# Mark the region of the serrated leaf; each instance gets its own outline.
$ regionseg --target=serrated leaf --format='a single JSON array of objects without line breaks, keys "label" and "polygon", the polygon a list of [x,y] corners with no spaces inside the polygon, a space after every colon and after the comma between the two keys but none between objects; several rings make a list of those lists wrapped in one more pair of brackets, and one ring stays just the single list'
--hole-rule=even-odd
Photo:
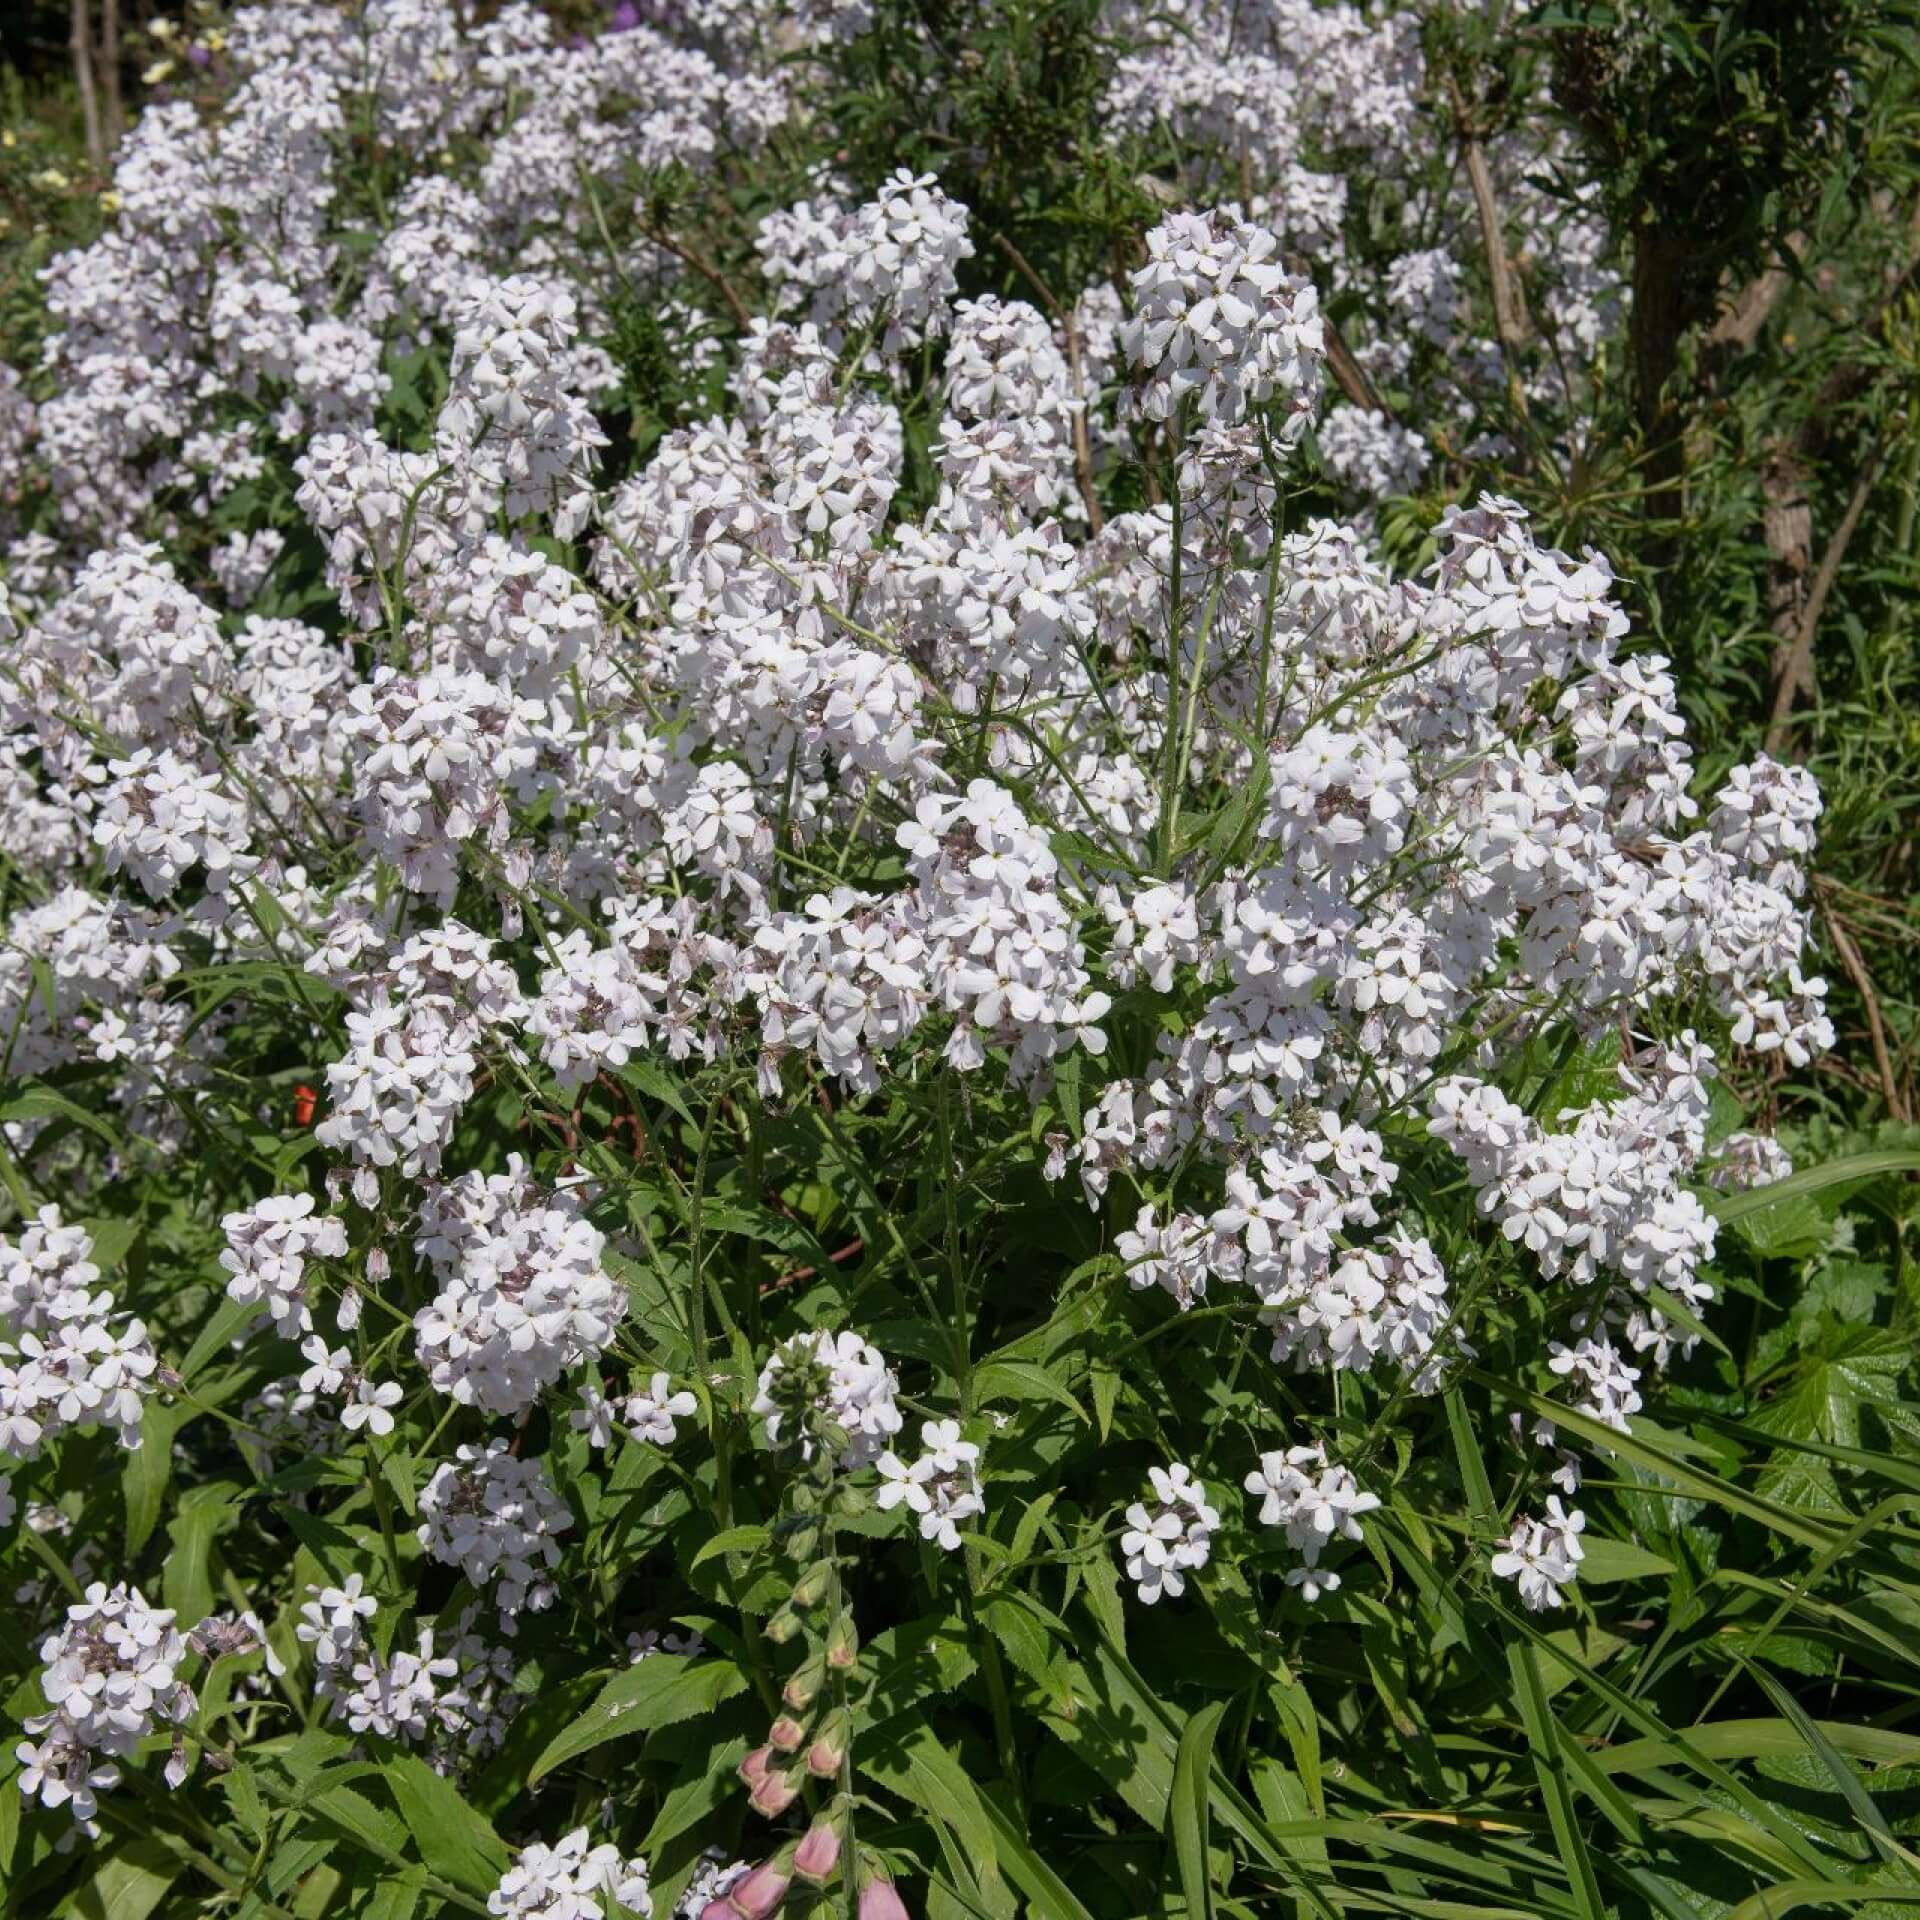
[{"label": "serrated leaf", "polygon": [[991,1596],[980,1609],[982,1621],[1016,1668],[1051,1697],[1057,1710],[1066,1711],[1071,1703],[1063,1675],[1056,1668],[1053,1640],[1037,1611],[1021,1595],[1004,1593]]},{"label": "serrated leaf", "polygon": [[1788,1385],[1753,1411],[1747,1423],[1765,1433],[1792,1440],[1817,1440],[1854,1449],[1860,1442],[1860,1409],[1866,1405],[1895,1410],[1900,1404],[1899,1382],[1916,1364],[1912,1341],[1888,1329],[1854,1328],[1838,1330],[1832,1340],[1803,1356],[1790,1377]]},{"label": "serrated leaf", "polygon": [[768,1545],[771,1538],[768,1528],[758,1525],[741,1525],[721,1530],[702,1545],[689,1564],[690,1572],[716,1556],[734,1552],[756,1552]]}]

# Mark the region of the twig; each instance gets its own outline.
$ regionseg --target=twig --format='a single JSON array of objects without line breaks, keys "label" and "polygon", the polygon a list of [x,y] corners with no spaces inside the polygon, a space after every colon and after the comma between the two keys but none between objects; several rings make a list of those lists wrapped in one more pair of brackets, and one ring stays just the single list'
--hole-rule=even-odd
[{"label": "twig", "polygon": [[[1330,314],[1322,307],[1320,312],[1328,369],[1337,384],[1352,403],[1366,411],[1383,415],[1388,421],[1398,424],[1397,417],[1374,386],[1366,372],[1346,344]],[[1301,254],[1286,252],[1281,255],[1282,264],[1289,273],[1311,280],[1311,264]]]},{"label": "twig", "polygon": [[[763,1284],[759,1290],[763,1296],[793,1284],[816,1277],[819,1271],[818,1267],[809,1265],[790,1270]],[[836,1265],[854,1257],[864,1250],[864,1241],[857,1237],[847,1245],[831,1253],[828,1257],[829,1262]]]},{"label": "twig", "polygon": [[1092,535],[1098,535],[1104,523],[1095,480],[1086,411],[1081,342],[1077,320],[1070,310],[1064,309],[1018,247],[1005,234],[995,234],[995,241],[1035,290],[1064,335],[1076,402],[1072,422],[1076,478]]},{"label": "twig", "polygon": [[1822,910],[1837,954],[1863,1000],[1880,1089],[1890,1118],[1904,1124],[1909,1117],[1892,1061],[1879,1004],[1867,968],[1855,942],[1827,896],[1824,883],[1816,878],[1816,888],[1820,891]]},{"label": "twig", "polygon": [[739,295],[717,267],[703,256],[692,244],[678,239],[665,230],[648,223],[642,223],[640,230],[644,236],[681,260],[715,287],[726,303],[741,332],[750,331],[752,316]]},{"label": "twig", "polygon": [[1447,83],[1480,225],[1492,289],[1496,327],[1503,351],[1511,355],[1525,344],[1528,326],[1524,295],[1507,253],[1500,213],[1478,126],[1468,109],[1457,81],[1450,73]]},{"label": "twig", "polygon": [[81,104],[89,160],[95,170],[105,169],[105,148],[93,64],[88,0],[71,0],[69,42],[74,73]]},{"label": "twig", "polygon": [[[1775,262],[1743,287],[1716,321],[1706,337],[1708,346],[1744,352],[1753,346],[1777,303],[1796,277],[1791,266]],[[1786,237],[1782,251],[1797,263],[1806,244],[1806,235],[1796,230]]]},{"label": "twig", "polygon": [[101,30],[99,49],[100,78],[103,96],[103,124],[105,144],[109,152],[116,147],[124,131],[124,115],[120,68],[119,0],[102,0]]},{"label": "twig", "polygon": [[1766,742],[1767,752],[1778,754],[1791,731],[1793,703],[1803,684],[1809,693],[1814,688],[1813,643],[1819,619],[1879,473],[1889,434],[1884,429],[1868,455],[1842,520],[1823,553],[1794,641],[1778,678]]}]

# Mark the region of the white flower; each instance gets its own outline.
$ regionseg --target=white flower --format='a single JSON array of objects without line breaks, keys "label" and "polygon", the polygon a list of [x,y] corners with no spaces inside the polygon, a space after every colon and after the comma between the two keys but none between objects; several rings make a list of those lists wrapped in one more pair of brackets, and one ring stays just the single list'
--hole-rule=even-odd
[{"label": "white flower", "polygon": [[[849,1471],[871,1463],[878,1457],[886,1440],[901,1430],[904,1421],[894,1401],[899,1382],[878,1352],[856,1333],[819,1331],[798,1337],[773,1353],[760,1373],[752,1413],[764,1416],[768,1443],[780,1446],[784,1416],[772,1392],[782,1374],[798,1367],[819,1369],[819,1389],[812,1402],[817,1417],[846,1434],[839,1463]],[[802,1458],[811,1458],[814,1443],[810,1436],[801,1437]]]},{"label": "white flower", "polygon": [[875,1503],[884,1512],[904,1504],[917,1518],[921,1536],[951,1553],[961,1546],[960,1524],[985,1512],[978,1467],[980,1447],[962,1438],[958,1422],[947,1420],[922,1424],[922,1454],[909,1465],[889,1449],[877,1462],[882,1481]]},{"label": "white flower", "polygon": [[1120,1541],[1121,1558],[1143,1604],[1155,1604],[1164,1593],[1178,1598],[1185,1590],[1185,1574],[1207,1564],[1212,1533],[1220,1526],[1220,1514],[1207,1502],[1205,1485],[1193,1479],[1190,1469],[1180,1462],[1149,1469],[1153,1505],[1138,1501],[1127,1509],[1127,1528]]},{"label": "white flower", "polygon": [[1263,1453],[1259,1467],[1245,1476],[1245,1491],[1261,1497],[1259,1520],[1263,1526],[1284,1528],[1289,1546],[1299,1553],[1304,1565],[1288,1570],[1287,1581],[1311,1601],[1340,1584],[1338,1575],[1318,1568],[1321,1553],[1333,1539],[1362,1540],[1358,1517],[1380,1506],[1379,1497],[1361,1490],[1349,1469],[1329,1463],[1322,1443]]}]

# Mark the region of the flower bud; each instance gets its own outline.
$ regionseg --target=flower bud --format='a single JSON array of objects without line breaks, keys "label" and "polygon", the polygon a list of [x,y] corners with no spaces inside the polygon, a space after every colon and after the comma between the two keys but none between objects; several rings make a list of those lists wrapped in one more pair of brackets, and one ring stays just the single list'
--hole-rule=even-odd
[{"label": "flower bud", "polygon": [[826,1664],[837,1670],[851,1669],[857,1662],[859,1646],[858,1633],[850,1613],[842,1613],[836,1620],[829,1635],[825,1656]]},{"label": "flower bud", "polygon": [[791,1715],[783,1714],[772,1725],[768,1738],[770,1746],[778,1752],[789,1754],[797,1752],[806,1740],[807,1730],[805,1725]]},{"label": "flower bud", "polygon": [[742,1920],[764,1920],[779,1907],[791,1883],[793,1850],[788,1847],[752,1870],[729,1890],[725,1901]]},{"label": "flower bud", "polygon": [[809,1772],[819,1778],[833,1778],[839,1775],[847,1748],[851,1719],[844,1709],[830,1713],[821,1724],[807,1753],[806,1765]]},{"label": "flower bud", "polygon": [[843,1795],[809,1829],[798,1845],[793,1863],[795,1873],[802,1879],[816,1885],[827,1885],[840,1863],[847,1803]]},{"label": "flower bud", "polygon": [[790,1604],[795,1610],[806,1611],[818,1606],[829,1590],[833,1570],[831,1561],[821,1560],[808,1569],[794,1587]]},{"label": "flower bud", "polygon": [[739,1779],[750,1788],[756,1787],[769,1771],[772,1752],[770,1745],[763,1745],[746,1754],[738,1766],[737,1771]]},{"label": "flower bud", "polygon": [[803,1713],[812,1705],[824,1680],[826,1659],[822,1653],[815,1651],[809,1655],[787,1682],[783,1690],[783,1698],[787,1706],[797,1713]]},{"label": "flower bud", "polygon": [[766,1639],[776,1645],[786,1645],[802,1630],[803,1623],[790,1607],[784,1606],[766,1621],[762,1630]]},{"label": "flower bud", "polygon": [[909,1920],[909,1915],[891,1880],[882,1874],[875,1874],[860,1891],[857,1912],[857,1920]]},{"label": "flower bud", "polygon": [[790,1806],[798,1794],[798,1769],[791,1772],[769,1770],[754,1786],[750,1796],[750,1803],[754,1810],[770,1818],[778,1816]]}]

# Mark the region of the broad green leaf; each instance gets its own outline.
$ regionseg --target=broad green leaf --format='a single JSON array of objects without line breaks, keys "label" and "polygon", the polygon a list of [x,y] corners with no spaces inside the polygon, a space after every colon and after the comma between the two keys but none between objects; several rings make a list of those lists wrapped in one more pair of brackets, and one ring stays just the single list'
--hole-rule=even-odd
[{"label": "broad green leaf", "polygon": [[75,1920],[148,1920],[182,1872],[184,1863],[154,1840],[116,1841],[112,1852],[99,1864],[61,1912]]},{"label": "broad green leaf", "polygon": [[536,1783],[564,1763],[611,1740],[649,1731],[704,1714],[745,1689],[748,1680],[731,1661],[714,1655],[688,1659],[665,1655],[645,1660],[610,1679],[590,1706],[550,1742],[530,1768],[529,1784]]},{"label": "broad green leaf", "polygon": [[172,1471],[174,1437],[194,1411],[182,1402],[171,1405],[151,1398],[142,1411],[140,1446],[127,1455],[121,1474],[125,1511],[125,1538],[128,1555],[138,1555],[157,1524]]},{"label": "broad green leaf", "polygon": [[510,1862],[510,1853],[487,1820],[464,1800],[454,1785],[415,1755],[400,1752],[383,1760],[380,1767],[426,1867],[449,1882],[479,1894],[491,1893]]},{"label": "broad green leaf", "polygon": [[976,1369],[973,1375],[974,1398],[977,1405],[986,1406],[997,1400],[1030,1401],[1051,1401],[1064,1405],[1084,1423],[1088,1417],[1080,1402],[1044,1366],[1028,1361],[990,1360]]},{"label": "broad green leaf", "polygon": [[1579,1581],[1585,1587],[1638,1579],[1667,1577],[1675,1572],[1674,1563],[1629,1542],[1584,1533],[1581,1540],[1585,1555],[1579,1568]]}]

